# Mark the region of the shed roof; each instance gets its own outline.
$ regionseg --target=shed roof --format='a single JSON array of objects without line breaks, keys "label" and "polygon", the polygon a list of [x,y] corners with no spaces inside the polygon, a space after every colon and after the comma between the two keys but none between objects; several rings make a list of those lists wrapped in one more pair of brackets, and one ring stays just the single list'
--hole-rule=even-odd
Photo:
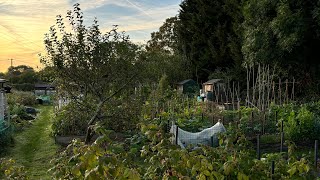
[{"label": "shed roof", "polygon": [[4,79],[0,79],[0,83],[4,83],[8,81]]},{"label": "shed roof", "polygon": [[204,83],[204,85],[209,85],[222,81],[222,79],[212,79]]},{"label": "shed roof", "polygon": [[49,89],[53,88],[54,90],[55,86],[51,84],[35,84],[35,89]]},{"label": "shed roof", "polygon": [[189,79],[181,81],[175,84],[180,85],[182,85],[188,82],[193,81],[195,80]]}]

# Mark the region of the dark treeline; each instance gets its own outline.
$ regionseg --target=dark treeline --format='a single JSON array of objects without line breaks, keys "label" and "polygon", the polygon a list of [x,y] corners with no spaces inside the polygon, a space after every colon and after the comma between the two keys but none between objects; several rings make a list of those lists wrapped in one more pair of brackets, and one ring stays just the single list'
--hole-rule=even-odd
[{"label": "dark treeline", "polygon": [[154,32],[147,46],[148,51],[161,51],[167,53],[174,54],[176,59],[181,59],[180,65],[184,66],[190,74],[189,75],[200,83],[212,78],[227,78],[245,83],[245,67],[260,64],[272,67],[276,67],[276,76],[284,79],[293,77],[297,79],[300,87],[304,87],[307,93],[314,93],[319,91],[317,85],[320,78],[319,73],[320,61],[318,61],[320,45],[320,9],[319,4],[315,1],[291,0],[292,1],[267,0],[218,0],[214,1],[206,0],[186,0],[181,3],[181,8],[177,17],[168,18],[158,32]]},{"label": "dark treeline", "polygon": [[3,78],[9,81],[8,84],[11,87],[17,90],[26,91],[33,91],[34,89],[35,83],[44,82],[53,82],[53,78],[54,78],[51,74],[51,68],[47,67],[37,72],[32,67],[25,65],[20,65],[16,66],[13,66],[9,67],[7,71],[4,73],[0,73],[0,78]]},{"label": "dark treeline", "polygon": [[[291,0],[284,1],[274,0],[218,0],[214,1],[206,0],[184,0],[180,5],[180,10],[177,16],[168,18],[157,32],[151,33],[151,38],[145,46],[130,45],[136,49],[136,56],[144,70],[139,72],[139,77],[143,76],[144,83],[157,83],[165,73],[171,85],[185,79],[192,78],[200,84],[212,78],[219,78],[237,81],[241,84],[246,84],[246,67],[258,65],[268,65],[275,70],[275,76],[284,80],[295,78],[298,83],[298,88],[303,86],[302,96],[308,95],[317,96],[319,90],[320,70],[320,61],[318,61],[320,45],[320,5],[315,1]],[[12,84],[21,84],[20,80],[27,83],[33,83],[37,80],[52,81],[53,79],[48,69],[37,74],[31,67],[18,66],[9,68],[7,73],[3,76],[11,80]]]}]

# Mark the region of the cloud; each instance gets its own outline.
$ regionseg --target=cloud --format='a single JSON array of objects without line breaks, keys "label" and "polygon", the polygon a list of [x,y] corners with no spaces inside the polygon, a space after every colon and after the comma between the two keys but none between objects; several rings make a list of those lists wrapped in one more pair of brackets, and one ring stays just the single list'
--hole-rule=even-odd
[{"label": "cloud", "polygon": [[177,15],[179,7],[176,5],[170,5],[166,6],[153,8],[149,8],[149,9],[145,11],[152,17],[152,19],[148,16],[147,16],[142,12],[140,12],[134,15],[126,16],[119,16],[112,19],[102,19],[102,22],[98,19],[102,25],[103,30],[107,31],[113,25],[111,24],[115,24],[119,25],[119,30],[124,31],[126,31],[134,41],[139,42],[143,42],[149,39],[150,37],[150,33],[157,30],[164,23],[167,18]]},{"label": "cloud", "polygon": [[129,4],[136,8],[143,13],[148,16],[152,18],[152,16],[140,7],[129,0],[126,0]]}]

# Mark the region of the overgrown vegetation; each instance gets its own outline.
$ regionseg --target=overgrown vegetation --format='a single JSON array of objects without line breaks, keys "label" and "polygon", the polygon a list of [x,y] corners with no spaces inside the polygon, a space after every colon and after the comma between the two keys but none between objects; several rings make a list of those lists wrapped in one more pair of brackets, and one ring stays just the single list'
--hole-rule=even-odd
[{"label": "overgrown vegetation", "polygon": [[[41,61],[47,68],[40,73],[42,78],[52,82],[54,80],[59,90],[56,99],[67,99],[68,103],[55,111],[51,118],[48,110],[31,126],[16,137],[21,144],[17,144],[12,155],[22,167],[10,159],[1,159],[0,178],[21,179],[43,176],[50,167],[49,174],[58,179],[250,179],[315,179],[320,169],[314,167],[314,158],[311,152],[312,142],[320,138],[320,115],[319,86],[315,86],[319,80],[319,62],[315,60],[318,54],[319,38],[319,3],[299,0],[293,1],[225,0],[212,1],[206,0],[184,0],[181,4],[181,9],[177,17],[168,18],[158,32],[154,32],[145,47],[134,44],[125,33],[121,32],[115,27],[107,33],[101,33],[96,19],[91,26],[85,26],[79,4],[75,4],[73,10],[67,12],[66,18],[59,15],[55,26],[51,27],[45,38],[47,54],[41,57]],[[196,98],[196,94],[180,94],[173,87],[175,82],[192,77],[199,83],[211,78],[222,78],[232,83],[239,82],[237,93],[237,101],[222,103],[218,105],[219,101],[203,102]],[[181,148],[172,142],[172,134],[168,132],[173,122],[181,128],[190,132],[198,132],[215,124],[218,120],[225,124],[227,132],[219,135],[219,146],[214,148],[199,144],[195,147]],[[27,117],[24,107],[35,105],[35,96],[26,92],[14,92],[8,99],[10,111],[16,115],[16,121],[23,127],[28,126],[20,122]],[[58,136],[86,135],[86,141],[75,140],[58,154],[54,155],[56,148],[48,134]],[[12,68],[7,74],[17,81],[29,79],[34,72],[28,67]],[[255,145],[257,135],[261,135],[261,141],[268,145],[275,144],[258,158]],[[130,138],[111,140],[110,136],[111,132],[125,134]],[[278,145],[283,131],[286,142],[279,153]],[[310,148],[308,153],[295,151],[300,145]],[[48,160],[47,153],[53,158],[52,163],[44,167],[39,166]],[[281,87],[282,78],[293,78],[293,82],[286,81],[286,87]],[[95,133],[99,136],[91,145],[90,140]],[[247,89],[245,89],[245,68],[247,68]],[[274,67],[274,73],[270,75],[269,67]],[[275,163],[274,173],[271,170],[271,163]],[[279,78],[279,83],[272,81],[274,77]],[[39,145],[47,145],[50,149],[44,149]],[[68,23],[72,28],[66,28],[65,19]],[[52,122],[52,134],[48,124]],[[229,89],[220,90],[227,94]],[[289,91],[289,83],[294,84]],[[231,104],[234,108],[226,110]],[[260,68],[255,72],[255,65]]]},{"label": "overgrown vegetation", "polygon": [[33,93],[33,92],[14,91],[11,93],[7,94],[7,97],[8,105],[12,107],[15,105],[32,106],[36,105],[36,97]]},{"label": "overgrown vegetation", "polygon": [[0,177],[6,177],[6,179],[51,179],[51,176],[46,172],[53,164],[50,163],[51,159],[55,156],[58,151],[58,147],[55,143],[53,138],[51,135],[52,131],[51,126],[52,122],[51,118],[52,112],[52,106],[45,106],[40,108],[41,113],[39,115],[32,125],[24,129],[24,131],[14,134],[14,146],[9,148],[5,159],[2,160],[0,167]]}]

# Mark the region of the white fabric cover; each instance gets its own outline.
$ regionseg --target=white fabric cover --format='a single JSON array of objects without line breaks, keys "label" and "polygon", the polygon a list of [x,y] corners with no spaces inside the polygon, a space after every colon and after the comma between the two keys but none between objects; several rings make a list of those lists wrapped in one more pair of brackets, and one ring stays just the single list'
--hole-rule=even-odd
[{"label": "white fabric cover", "polygon": [[[211,146],[218,146],[218,140],[217,133],[223,132],[227,131],[221,122],[217,122],[214,126],[205,129],[200,132],[194,133],[189,132],[182,129],[178,127],[178,136],[177,143],[181,148],[185,148],[189,145],[196,146],[199,144]],[[170,132],[174,135],[172,141],[174,143],[176,143],[176,129],[177,127],[174,123],[171,127]],[[213,143],[211,138],[211,137],[213,137]]]}]

